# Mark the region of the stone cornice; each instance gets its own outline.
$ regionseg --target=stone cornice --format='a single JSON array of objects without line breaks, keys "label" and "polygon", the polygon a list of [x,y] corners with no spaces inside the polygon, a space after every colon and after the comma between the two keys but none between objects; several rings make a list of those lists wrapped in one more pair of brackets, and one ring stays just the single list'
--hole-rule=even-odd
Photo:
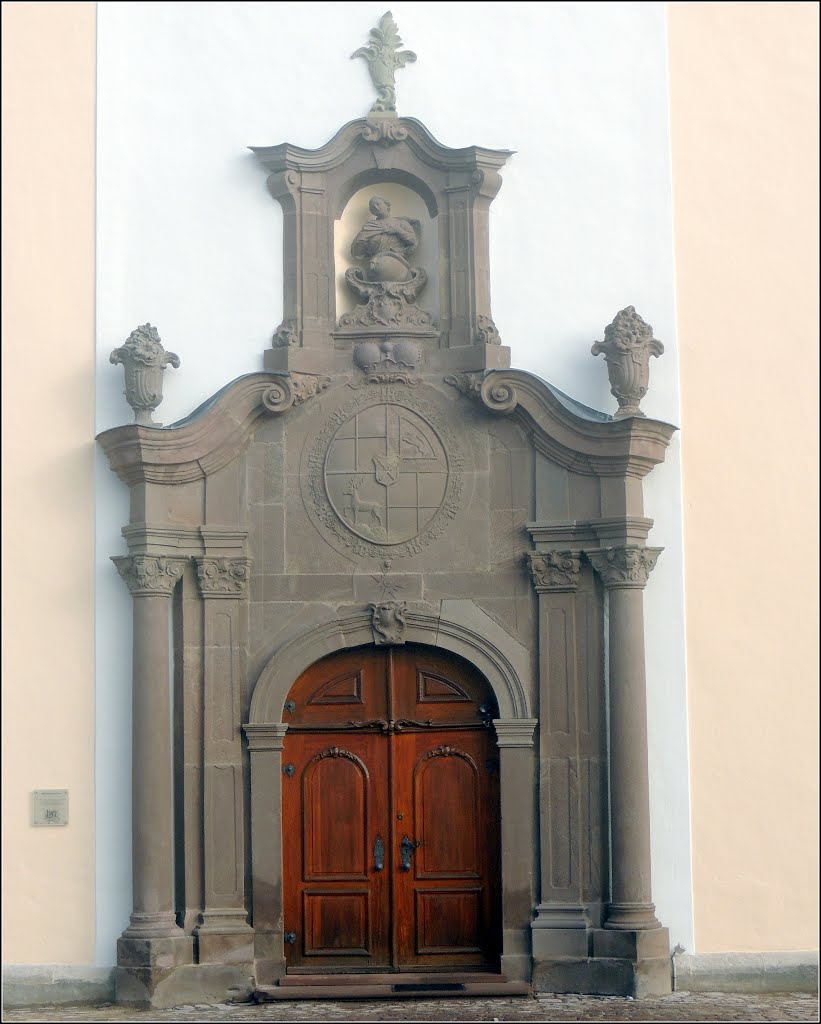
[{"label": "stone cornice", "polygon": [[122,528],[121,532],[127,543],[130,555],[147,554],[187,557],[244,557],[247,531],[231,526],[189,526],[134,522]]},{"label": "stone cornice", "polygon": [[528,522],[526,528],[539,553],[549,550],[579,549],[586,552],[612,546],[643,546],[653,525],[653,519],[641,516],[617,516],[560,523]]},{"label": "stone cornice", "polygon": [[535,375],[522,370],[500,369],[483,373],[450,375],[445,381],[481,403],[489,410],[501,414],[512,414],[530,434],[535,449],[565,468],[584,475],[642,478],[656,465],[664,461],[666,450],[677,427],[660,421],[638,417],[629,417],[619,420],[585,407],[560,393]]},{"label": "stone cornice", "polygon": [[564,593],[576,591],[580,566],[579,553],[571,551],[547,551],[543,552],[526,552],[531,576],[535,590],[539,593]]},{"label": "stone cornice", "polygon": [[483,168],[494,170],[501,168],[513,152],[476,146],[450,148],[439,142],[419,120],[403,117],[388,119],[391,129],[389,141],[384,132],[376,133],[374,121],[363,118],[348,122],[324,146],[311,150],[286,143],[268,147],[249,147],[266,167],[274,173],[290,170],[319,173],[331,171],[347,161],[360,145],[371,146],[375,143],[387,141],[406,144],[423,163],[455,171]]},{"label": "stone cornice", "polygon": [[202,596],[208,599],[243,598],[247,593],[251,562],[246,558],[230,558],[223,556],[196,558],[199,588]]},{"label": "stone cornice", "polygon": [[131,556],[113,556],[112,560],[115,564],[119,573],[133,596],[170,596],[184,571],[186,560],[182,558],[173,558],[162,555],[153,555],[143,554]]},{"label": "stone cornice", "polygon": [[605,587],[609,589],[643,589],[663,548],[655,547],[624,546],[607,548],[597,551],[590,551],[586,553],[594,569],[600,577]]},{"label": "stone cornice", "polygon": [[259,419],[272,413],[286,412],[326,386],[328,380],[317,375],[264,372],[242,376],[229,384],[190,415],[173,426],[161,428],[131,424],[106,430],[97,436],[113,470],[128,486],[138,483],[177,484],[202,479],[227,465],[242,451]]}]

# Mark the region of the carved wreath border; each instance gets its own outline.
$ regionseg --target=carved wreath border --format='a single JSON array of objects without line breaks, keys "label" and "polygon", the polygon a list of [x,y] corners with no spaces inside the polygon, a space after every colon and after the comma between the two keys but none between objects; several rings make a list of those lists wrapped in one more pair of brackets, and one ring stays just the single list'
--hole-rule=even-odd
[{"label": "carved wreath border", "polygon": [[[355,556],[381,558],[411,557],[439,538],[459,512],[464,491],[463,478],[464,456],[460,443],[435,406],[404,387],[384,386],[365,391],[340,406],[326,421],[314,443],[308,461],[308,490],[315,515],[337,540]],[[412,539],[395,544],[370,542],[353,533],[333,509],[325,489],[324,468],[328,449],[338,429],[356,413],[379,404],[392,404],[404,407],[420,416],[439,437],[448,458],[448,481],[443,502],[428,524]]]}]

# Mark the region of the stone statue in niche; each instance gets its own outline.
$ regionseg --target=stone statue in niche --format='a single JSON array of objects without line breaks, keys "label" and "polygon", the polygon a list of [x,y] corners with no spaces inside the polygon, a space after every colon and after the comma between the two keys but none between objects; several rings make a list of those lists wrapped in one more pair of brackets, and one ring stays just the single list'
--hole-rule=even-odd
[{"label": "stone statue in niche", "polygon": [[363,225],[350,247],[354,259],[367,262],[364,268],[359,266],[349,268],[345,275],[346,280],[361,302],[355,309],[340,318],[340,328],[374,327],[430,328],[432,316],[414,303],[427,282],[427,274],[423,268],[411,266],[409,259],[419,244],[420,225],[418,221],[390,216],[391,204],[383,197],[373,196],[368,204],[372,217]]}]

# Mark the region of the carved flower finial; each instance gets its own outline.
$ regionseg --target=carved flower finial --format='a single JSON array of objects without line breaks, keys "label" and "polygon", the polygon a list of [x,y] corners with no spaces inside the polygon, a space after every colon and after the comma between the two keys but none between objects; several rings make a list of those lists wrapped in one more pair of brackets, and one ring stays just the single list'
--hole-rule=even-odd
[{"label": "carved flower finial", "polygon": [[396,117],[395,71],[402,68],[408,63],[416,62],[417,56],[413,51],[399,49],[403,45],[391,12],[387,11],[380,19],[378,26],[371,29],[369,43],[355,51],[351,58],[362,57],[367,60],[372,81],[378,92],[378,97],[369,114],[387,117]]},{"label": "carved flower finial", "polygon": [[132,331],[124,345],[112,351],[109,358],[112,364],[122,363],[125,370],[125,398],[135,413],[135,422],[144,425],[153,425],[152,413],[162,401],[163,372],[168,364],[177,369],[180,365],[180,360],[176,353],[165,351],[156,328],[147,322]]},{"label": "carved flower finial", "polygon": [[646,323],[632,305],[620,311],[605,329],[603,342],[595,342],[590,352],[595,356],[603,352],[607,364],[611,390],[619,405],[615,418],[646,415],[639,409],[639,403],[647,393],[649,381],[649,356],[660,356],[664,350],[662,343],[653,337],[653,328]]}]

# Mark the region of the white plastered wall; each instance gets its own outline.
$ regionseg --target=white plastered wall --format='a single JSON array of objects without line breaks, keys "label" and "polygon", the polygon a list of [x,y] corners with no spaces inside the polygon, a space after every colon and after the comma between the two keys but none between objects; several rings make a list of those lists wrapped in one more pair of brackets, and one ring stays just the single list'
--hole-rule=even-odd
[{"label": "white plastered wall", "polygon": [[[139,324],[150,321],[183,365],[166,373],[162,423],[182,417],[235,376],[262,368],[262,355],[282,314],[281,213],[265,187],[265,173],[245,147],[288,141],[307,148],[323,145],[343,123],[366,114],[374,96],[364,63],[348,60],[384,9],[361,3],[101,4],[99,10],[97,430],[132,419],[122,395],[122,370],[108,365],[108,354]],[[398,75],[399,113],[419,118],[446,146],[478,145],[516,150],[491,211],[491,278],[494,318],[516,366],[533,371],[583,402],[612,411],[604,360],[593,361],[589,347],[620,308],[633,303],[665,344],[665,356],[653,362],[646,414],[675,423],[679,413],[668,140],[664,5],[658,3],[455,5],[401,2],[392,8],[403,39],[420,59]],[[679,451],[675,438],[665,461],[646,481],[646,513],[657,520],[650,542],[666,547],[645,593],[654,893],[660,919],[671,929],[671,939],[692,949],[692,932]],[[97,963],[110,964],[130,909],[130,599],[107,556],[125,551],[118,531],[127,518],[127,493],[99,456],[97,467]]]}]

